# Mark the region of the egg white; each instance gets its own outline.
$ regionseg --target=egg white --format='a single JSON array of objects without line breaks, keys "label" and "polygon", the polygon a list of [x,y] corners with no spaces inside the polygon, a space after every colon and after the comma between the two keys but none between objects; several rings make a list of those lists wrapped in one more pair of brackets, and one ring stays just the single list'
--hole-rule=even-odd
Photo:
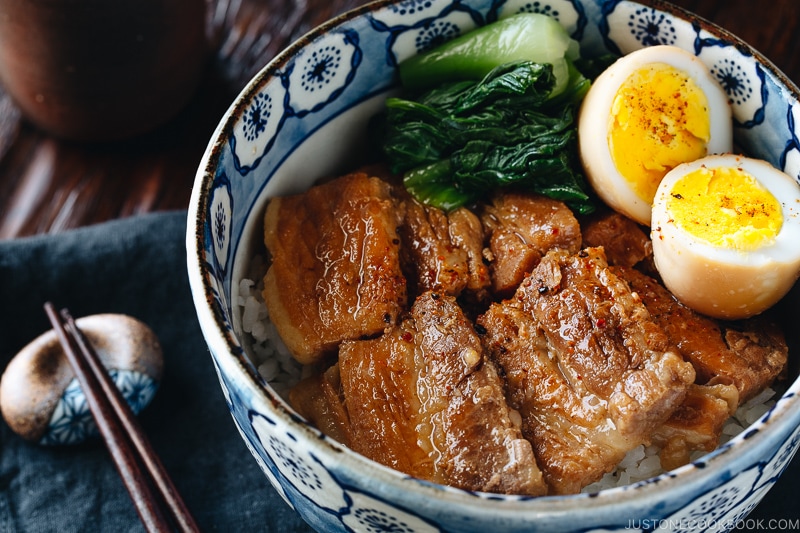
[{"label": "egg white", "polygon": [[652,63],[664,63],[688,74],[705,94],[709,105],[710,137],[707,147],[707,154],[732,152],[732,117],[727,95],[710,73],[708,68],[694,55],[674,46],[660,45],[638,50],[620,58],[608,68],[594,81],[581,106],[578,123],[579,150],[583,167],[588,180],[598,195],[612,208],[644,225],[650,225],[651,204],[638,196],[617,169],[609,149],[609,128],[612,105],[620,87],[630,75]]},{"label": "egg white", "polygon": [[[791,177],[763,161],[729,154],[712,156],[677,166],[664,177],[656,193],[652,210],[651,234],[655,264],[666,287],[683,303],[699,312],[714,317],[728,319],[741,319],[761,313],[776,303],[790,290],[800,274],[800,185]],[[709,168],[740,168],[752,176],[777,199],[781,207],[783,223],[775,239],[747,252],[723,246],[715,246],[684,231],[673,220],[667,206],[672,189],[680,178],[702,166]]]}]

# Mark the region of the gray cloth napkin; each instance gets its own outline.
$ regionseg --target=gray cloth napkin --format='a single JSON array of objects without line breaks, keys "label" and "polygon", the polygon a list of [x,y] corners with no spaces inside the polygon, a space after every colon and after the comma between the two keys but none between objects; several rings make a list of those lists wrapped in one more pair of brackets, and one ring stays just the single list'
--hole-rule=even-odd
[{"label": "gray cloth napkin", "polygon": [[[165,351],[165,376],[152,404],[142,412],[139,419],[203,531],[311,531],[308,527],[283,501],[271,487],[241,440],[225,405],[191,301],[186,271],[184,240],[186,212],[173,212],[138,216],[54,235],[0,242],[0,371],[22,346],[50,327],[41,305],[51,299],[57,307],[68,307],[75,317],[104,312],[126,313],[145,321],[155,330]],[[70,448],[46,448],[24,442],[0,420],[0,532],[27,532],[142,531],[138,518],[102,443],[97,441]],[[749,524],[780,524],[779,519],[800,521],[796,499],[800,489],[800,459],[795,458],[782,477],[751,515]]]},{"label": "gray cloth napkin", "polygon": [[[106,312],[125,313],[146,322],[157,333],[165,353],[165,376],[152,402],[138,418],[202,531],[312,531],[275,492],[242,441],[229,414],[193,309],[186,271],[184,239],[186,211],[144,215],[57,234],[0,242],[0,372],[19,349],[50,327],[41,305],[47,300],[69,309],[74,317]],[[144,531],[103,443],[99,439],[73,447],[47,448],[21,440],[0,418],[0,532],[29,532]]]}]

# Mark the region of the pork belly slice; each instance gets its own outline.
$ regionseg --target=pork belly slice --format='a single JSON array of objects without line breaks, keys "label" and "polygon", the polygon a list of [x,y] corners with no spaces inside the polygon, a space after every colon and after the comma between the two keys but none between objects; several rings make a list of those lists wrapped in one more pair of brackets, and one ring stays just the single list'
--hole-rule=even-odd
[{"label": "pork belly slice", "polygon": [[482,299],[490,285],[490,277],[482,255],[484,236],[483,226],[477,216],[466,208],[460,208],[448,213],[434,207],[426,206],[409,197],[404,202],[404,220],[399,232],[402,238],[401,257],[410,287],[409,292],[417,294],[433,289],[456,297],[466,290]]},{"label": "pork belly slice", "polygon": [[438,465],[449,484],[465,489],[531,495],[543,495],[546,489],[529,442],[522,437],[517,413],[510,411],[504,395],[503,384],[492,361],[486,357],[480,339],[454,299],[429,292],[417,299],[412,309],[417,335],[416,340],[423,370],[418,385],[423,415],[430,425],[423,427],[423,434],[432,444],[431,453],[443,455]]},{"label": "pork belly slice", "polygon": [[271,318],[284,342],[297,360],[306,364],[320,360],[325,353],[333,351],[341,341],[379,334],[394,323],[406,303],[406,287],[400,264],[399,253],[400,242],[396,229],[400,223],[401,215],[388,183],[363,173],[353,173],[314,187],[302,194],[270,200],[264,219],[264,237],[272,262],[265,276],[264,298]]},{"label": "pork belly slice", "polygon": [[738,405],[738,391],[733,384],[700,385],[694,384],[689,387],[685,400],[662,425],[657,428],[653,434],[652,443],[661,447],[660,456],[662,469],[670,470],[686,464],[690,461],[692,452],[699,451],[709,452],[718,447],[720,439],[725,423],[735,412]]},{"label": "pork belly slice", "polygon": [[634,269],[614,267],[614,272],[627,281],[642,300],[656,323],[661,326],[686,360],[692,363],[697,374],[697,383],[732,383],[738,388],[740,405],[773,383],[785,367],[788,357],[788,348],[781,329],[761,316],[737,322],[726,322],[704,316],[683,305],[658,281]]},{"label": "pork belly slice", "polygon": [[349,417],[344,404],[341,391],[341,381],[338,362],[326,370],[303,379],[289,390],[289,401],[293,408],[310,423],[316,427],[325,434],[335,439],[344,445],[350,447],[350,426]]},{"label": "pork belly slice", "polygon": [[490,268],[493,289],[496,295],[503,297],[509,297],[519,285],[526,274],[532,270],[550,249],[561,248],[576,253],[580,248],[582,238],[579,224],[573,213],[564,203],[540,195],[517,192],[503,192],[498,194],[485,207],[481,217],[482,222],[490,233],[488,251],[491,259]]},{"label": "pork belly slice", "polygon": [[623,215],[613,211],[593,214],[582,222],[582,247],[603,247],[609,264],[631,267],[644,262],[650,267],[652,260],[652,244],[648,235],[639,224]]},{"label": "pork belly slice", "polygon": [[339,360],[343,398],[350,422],[350,439],[352,449],[375,461],[410,475],[423,479],[442,482],[437,476],[432,457],[420,446],[418,430],[421,406],[417,393],[416,347],[414,343],[415,332],[411,323],[406,322],[375,339],[343,342],[340,347]]},{"label": "pork belly slice", "polygon": [[504,395],[502,382],[492,362],[486,358],[478,336],[453,297],[430,291],[421,295],[412,307],[410,318],[379,339],[344,342],[340,352],[340,366],[345,401],[351,422],[351,441],[355,450],[377,461],[417,477],[469,490],[542,496],[547,491],[529,442],[522,437],[517,413],[509,410]]},{"label": "pork belly slice", "polygon": [[629,450],[649,441],[651,432],[663,423],[683,401],[688,387],[694,380],[694,370],[673,349],[662,330],[652,322],[646,309],[625,283],[609,270],[602,249],[589,248],[575,255],[562,250],[550,251],[523,282],[512,299],[492,305],[477,321],[486,331],[486,344],[493,357],[502,368],[507,380],[509,404],[522,414],[523,435],[532,442],[537,461],[553,494],[575,493],[613,469]]},{"label": "pork belly slice", "polygon": [[491,286],[491,280],[488,268],[484,261],[483,253],[485,238],[485,231],[479,217],[468,209],[462,207],[448,213],[450,240],[460,249],[466,253],[468,269],[468,275],[465,290],[471,293],[478,300],[482,300]]}]

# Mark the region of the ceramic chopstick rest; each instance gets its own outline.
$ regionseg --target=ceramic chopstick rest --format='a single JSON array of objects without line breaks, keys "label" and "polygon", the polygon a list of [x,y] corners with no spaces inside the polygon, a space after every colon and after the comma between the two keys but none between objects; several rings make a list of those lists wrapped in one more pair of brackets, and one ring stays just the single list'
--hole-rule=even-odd
[{"label": "ceramic chopstick rest", "polygon": [[[25,346],[10,362],[0,380],[0,411],[11,429],[27,440],[49,445],[60,444],[77,444],[98,433],[83,392],[65,355],[54,330],[49,330]],[[163,356],[160,344],[154,332],[144,323],[130,316],[119,314],[100,314],[78,318],[76,322],[103,362],[109,373],[134,413],[138,414],[152,400],[163,375]]]}]

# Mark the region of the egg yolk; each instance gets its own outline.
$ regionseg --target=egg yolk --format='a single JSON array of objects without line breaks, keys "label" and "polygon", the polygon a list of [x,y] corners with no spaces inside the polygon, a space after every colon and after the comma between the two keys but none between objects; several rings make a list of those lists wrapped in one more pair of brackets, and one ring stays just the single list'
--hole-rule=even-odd
[{"label": "egg yolk", "polygon": [[774,196],[751,175],[741,169],[725,167],[713,168],[702,167],[685,175],[675,183],[667,200],[667,210],[672,221],[687,233],[712,245],[743,251],[753,250],[774,240],[784,223],[780,204]]},{"label": "egg yolk", "polygon": [[611,156],[618,171],[626,180],[634,193],[646,202],[651,203],[660,182],[666,173],[679,164],[701,158],[707,154],[707,144],[710,138],[710,119],[706,95],[694,81],[685,72],[663,63],[653,63],[633,72],[618,89],[612,105],[609,128],[608,141]]}]

